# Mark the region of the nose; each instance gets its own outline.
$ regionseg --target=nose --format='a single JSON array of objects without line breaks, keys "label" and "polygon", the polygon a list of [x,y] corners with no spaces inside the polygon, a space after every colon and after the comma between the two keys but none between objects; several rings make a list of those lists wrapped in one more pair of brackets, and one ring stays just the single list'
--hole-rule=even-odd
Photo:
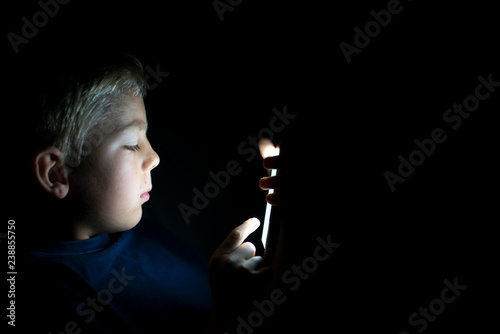
[{"label": "nose", "polygon": [[148,171],[153,169],[159,165],[160,161],[159,155],[156,153],[148,141],[148,144],[149,148],[147,151],[147,155],[143,162],[143,169]]},{"label": "nose", "polygon": [[151,160],[152,160],[151,164],[150,169],[151,170],[158,166],[160,162],[160,159],[158,154],[152,149],[152,154],[153,156]]}]

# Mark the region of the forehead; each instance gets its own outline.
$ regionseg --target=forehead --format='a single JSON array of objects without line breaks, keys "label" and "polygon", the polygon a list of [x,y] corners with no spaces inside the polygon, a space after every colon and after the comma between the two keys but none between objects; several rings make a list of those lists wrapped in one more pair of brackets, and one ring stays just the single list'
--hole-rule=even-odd
[{"label": "forehead", "polygon": [[147,120],[146,113],[144,105],[143,100],[140,96],[135,96],[133,97],[128,97],[123,105],[120,109],[120,112],[117,120],[118,126],[117,130],[121,132],[126,130],[135,128],[141,130],[147,130],[148,125]]}]

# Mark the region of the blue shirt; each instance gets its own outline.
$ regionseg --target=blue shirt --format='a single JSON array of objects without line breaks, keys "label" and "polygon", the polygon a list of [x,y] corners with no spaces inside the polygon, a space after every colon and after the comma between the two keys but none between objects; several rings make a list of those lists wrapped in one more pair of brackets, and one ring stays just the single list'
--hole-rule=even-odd
[{"label": "blue shirt", "polygon": [[121,233],[99,235],[86,240],[70,241],[38,242],[32,245],[24,252],[25,270],[18,269],[23,275],[24,287],[28,292],[22,293],[28,297],[24,304],[19,306],[18,324],[37,319],[37,332],[50,333],[148,333],[157,332],[168,333],[183,328],[183,332],[200,332],[207,326],[211,304],[211,298],[206,259],[166,230],[149,222],[144,221],[131,230]]}]

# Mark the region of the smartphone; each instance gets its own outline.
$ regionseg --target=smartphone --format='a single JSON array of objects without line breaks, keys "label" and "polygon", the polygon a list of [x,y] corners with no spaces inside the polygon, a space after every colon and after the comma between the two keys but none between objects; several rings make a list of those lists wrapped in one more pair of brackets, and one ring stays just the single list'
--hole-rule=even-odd
[{"label": "smartphone", "polygon": [[[264,247],[264,253],[265,255],[269,247],[269,241],[271,233],[270,225],[271,217],[272,205],[266,202],[266,207],[263,225],[262,235],[261,240]],[[270,176],[276,176],[277,174],[277,169],[272,169],[271,172]],[[274,189],[269,189],[268,194],[270,194],[274,193]]]}]

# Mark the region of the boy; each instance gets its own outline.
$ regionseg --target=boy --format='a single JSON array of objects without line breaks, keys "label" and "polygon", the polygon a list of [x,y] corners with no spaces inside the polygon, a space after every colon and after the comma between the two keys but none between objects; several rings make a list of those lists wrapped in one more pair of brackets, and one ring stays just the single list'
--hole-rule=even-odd
[{"label": "boy", "polygon": [[37,332],[48,333],[207,332],[216,333],[233,324],[245,299],[240,290],[248,291],[250,298],[255,291],[262,291],[272,275],[269,267],[262,267],[262,258],[255,256],[255,246],[243,240],[260,226],[257,219],[249,219],[233,231],[212,255],[208,276],[204,259],[172,235],[149,222],[141,222],[142,206],[148,200],[152,185],[151,172],[161,161],[146,137],[148,125],[143,99],[146,90],[141,63],[134,57],[122,55],[109,58],[101,57],[98,63],[89,62],[84,66],[69,66],[63,76],[50,85],[40,101],[41,108],[32,160],[34,205],[40,222],[30,225],[29,243],[23,248],[23,294],[28,300],[18,302],[19,326],[33,325]]}]

